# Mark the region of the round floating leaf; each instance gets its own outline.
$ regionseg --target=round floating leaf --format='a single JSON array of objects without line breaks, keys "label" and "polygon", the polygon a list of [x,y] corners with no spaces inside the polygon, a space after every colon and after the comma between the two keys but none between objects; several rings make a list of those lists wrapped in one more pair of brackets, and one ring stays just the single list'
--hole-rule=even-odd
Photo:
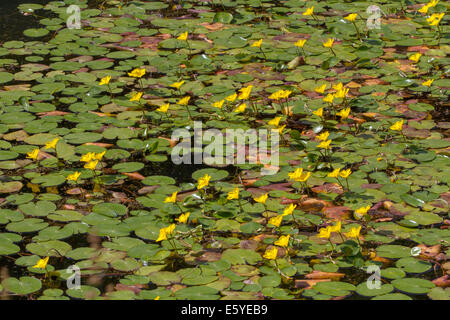
[{"label": "round floating leaf", "polygon": [[32,277],[24,276],[19,279],[11,277],[6,279],[2,281],[2,286],[8,291],[17,294],[21,295],[25,295],[41,290],[42,285],[40,280]]},{"label": "round floating leaf", "polygon": [[435,287],[435,284],[430,281],[425,279],[415,278],[405,278],[403,279],[397,279],[392,281],[392,285],[398,290],[406,293],[415,294],[424,294],[428,293],[431,289]]},{"label": "round floating leaf", "polygon": [[369,287],[367,283],[366,284],[365,282],[360,284],[356,287],[356,291],[359,295],[367,297],[371,297],[376,296],[387,294],[393,291],[394,287],[390,284],[386,284],[380,285],[380,287],[379,288],[375,288]]},{"label": "round floating leaf", "polygon": [[7,72],[0,72],[0,83],[5,83],[9,82],[14,79],[14,76],[11,74]]},{"label": "round floating leaf", "polygon": [[41,37],[47,35],[49,32],[49,30],[42,28],[29,28],[31,29],[27,29],[24,31],[24,35],[30,37]]}]

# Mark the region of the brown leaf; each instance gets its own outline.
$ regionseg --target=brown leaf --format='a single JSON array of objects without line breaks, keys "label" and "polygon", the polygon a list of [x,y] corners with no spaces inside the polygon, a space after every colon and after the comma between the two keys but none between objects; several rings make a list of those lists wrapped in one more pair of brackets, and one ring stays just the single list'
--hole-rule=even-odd
[{"label": "brown leaf", "polygon": [[320,282],[325,282],[332,281],[329,279],[315,279],[313,280],[295,280],[295,287],[298,288],[310,289],[311,288],[316,284]]},{"label": "brown leaf", "polygon": [[344,273],[324,272],[315,270],[311,273],[304,276],[308,279],[329,279],[335,281],[339,281],[340,279],[341,278],[345,276],[345,274]]},{"label": "brown leaf", "polygon": [[144,176],[137,172],[132,172],[130,173],[122,173],[125,175],[133,179],[138,180],[144,180],[145,178]]},{"label": "brown leaf", "polygon": [[439,278],[432,280],[432,281],[436,286],[446,288],[446,287],[450,287],[450,282],[449,275],[446,275]]}]

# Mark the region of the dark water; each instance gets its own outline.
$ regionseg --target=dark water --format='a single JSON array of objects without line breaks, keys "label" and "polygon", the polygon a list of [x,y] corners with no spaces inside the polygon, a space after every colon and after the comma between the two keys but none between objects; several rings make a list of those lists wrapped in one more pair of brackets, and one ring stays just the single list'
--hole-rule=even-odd
[{"label": "dark water", "polygon": [[[47,0],[0,0],[0,42],[4,42],[14,40],[25,40],[29,41],[29,39],[23,35],[23,31],[29,28],[34,28],[39,26],[39,19],[31,15],[24,16],[17,8],[20,4],[28,3],[45,4],[51,1]],[[38,15],[39,11],[36,12]]]}]

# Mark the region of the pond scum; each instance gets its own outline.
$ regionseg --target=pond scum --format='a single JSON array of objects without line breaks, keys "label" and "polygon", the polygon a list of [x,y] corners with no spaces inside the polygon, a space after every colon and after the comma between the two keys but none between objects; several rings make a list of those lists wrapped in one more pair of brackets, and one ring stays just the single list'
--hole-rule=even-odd
[{"label": "pond scum", "polygon": [[[33,16],[40,24],[24,30],[22,40],[0,39],[0,293],[1,299],[65,300],[74,299],[260,299],[385,299],[404,300],[419,299],[450,300],[450,216],[450,148],[448,112],[450,38],[448,20],[449,1],[395,1],[375,0],[370,2],[285,0],[134,1],[118,0],[93,1],[63,0],[17,6],[25,21]],[[271,165],[259,157],[254,161],[218,164],[173,164],[170,155],[180,141],[171,137],[176,128],[192,132],[196,120],[206,129],[256,129],[279,134],[279,164]],[[207,141],[191,146],[192,153],[204,151]],[[246,150],[245,140],[237,149]]]}]

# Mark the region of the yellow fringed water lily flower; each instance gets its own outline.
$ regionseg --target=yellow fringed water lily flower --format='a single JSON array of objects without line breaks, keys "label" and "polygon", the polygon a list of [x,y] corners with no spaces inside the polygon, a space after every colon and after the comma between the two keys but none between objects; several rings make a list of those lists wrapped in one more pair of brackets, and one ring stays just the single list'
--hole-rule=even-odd
[{"label": "yellow fringed water lily flower", "polygon": [[287,247],[289,243],[290,235],[282,235],[278,240],[274,242],[274,246],[275,245],[282,247]]},{"label": "yellow fringed water lily flower", "polygon": [[269,219],[268,223],[273,225],[277,227],[279,227],[282,221],[283,217],[282,215],[278,215],[280,216],[276,216]]},{"label": "yellow fringed water lily flower", "polygon": [[100,87],[101,85],[105,85],[109,84],[110,80],[111,80],[111,76],[107,76],[102,78],[101,79],[99,83]]},{"label": "yellow fringed water lily flower", "polygon": [[303,168],[296,168],[293,172],[289,172],[288,175],[290,179],[294,180],[298,178],[302,175],[303,171]]},{"label": "yellow fringed water lily flower", "polygon": [[276,126],[278,126],[281,119],[281,117],[276,117],[271,120],[267,122],[269,123],[267,124],[274,126],[278,127]]},{"label": "yellow fringed water lily flower", "polygon": [[106,154],[106,150],[100,153],[96,153],[94,156],[94,159],[101,160],[102,160],[103,156]]},{"label": "yellow fringed water lily flower", "polygon": [[244,112],[247,106],[245,103],[243,103],[239,105],[234,111],[234,112],[239,113],[240,113]]},{"label": "yellow fringed water lily flower", "polygon": [[331,93],[330,93],[328,94],[327,95],[327,96],[323,98],[323,101],[329,103],[333,103],[334,97],[335,99],[335,95]]},{"label": "yellow fringed water lily flower", "polygon": [[259,48],[261,46],[263,39],[261,39],[252,43],[251,47],[257,47]]},{"label": "yellow fringed water lily flower", "polygon": [[178,221],[180,223],[185,223],[183,224],[187,223],[188,219],[190,215],[190,212],[188,212],[181,214],[177,219],[176,217],[176,221]]},{"label": "yellow fringed water lily flower", "polygon": [[318,110],[312,112],[313,114],[319,117],[322,117],[323,115],[323,108],[321,108],[317,109]]},{"label": "yellow fringed water lily flower", "polygon": [[25,158],[31,158],[29,159],[35,160],[37,159],[39,155],[39,151],[41,151],[37,148],[34,149],[30,152],[27,153],[27,157]]},{"label": "yellow fringed water lily flower", "polygon": [[85,154],[81,156],[81,157],[80,161],[83,162],[89,162],[96,158],[96,156],[94,152],[89,152]]},{"label": "yellow fringed water lily flower", "polygon": [[418,10],[418,12],[426,14],[431,6],[428,4],[430,3],[426,4],[422,7],[422,8]]},{"label": "yellow fringed water lily flower", "polygon": [[187,96],[183,98],[178,101],[177,104],[181,105],[185,105],[185,107],[188,103],[191,97],[189,96]]},{"label": "yellow fringed water lily flower", "polygon": [[354,22],[356,20],[357,16],[357,14],[355,13],[351,13],[353,14],[350,14],[343,19],[345,19],[351,22]]},{"label": "yellow fringed water lily flower", "polygon": [[235,101],[238,95],[235,93],[231,95],[230,95],[225,98],[226,101],[233,102]]},{"label": "yellow fringed water lily flower", "polygon": [[171,104],[167,103],[160,106],[160,107],[155,110],[161,112],[163,113],[167,113],[170,106],[170,105]]},{"label": "yellow fringed water lily flower", "polygon": [[134,102],[132,101],[136,101],[139,102],[143,94],[143,92],[136,92],[138,93],[133,93],[132,96],[129,101]]},{"label": "yellow fringed water lily flower", "polygon": [[308,39],[299,39],[298,41],[293,44],[297,47],[303,48],[303,47],[305,44],[307,40]]},{"label": "yellow fringed water lily flower", "polygon": [[225,101],[225,100],[222,99],[222,100],[214,102],[212,106],[216,108],[222,109],[220,108],[222,108]]},{"label": "yellow fringed water lily flower", "polygon": [[330,142],[331,144],[331,140],[325,140],[327,141],[323,141],[317,145],[317,148],[327,149],[331,149]]},{"label": "yellow fringed water lily flower", "polygon": [[352,227],[349,232],[343,234],[347,237],[352,238],[358,238],[360,233],[361,227],[362,226],[357,226],[359,227]]},{"label": "yellow fringed water lily flower", "polygon": [[75,172],[67,176],[66,180],[71,181],[77,182],[81,174],[80,172]]},{"label": "yellow fringed water lily flower", "polygon": [[314,6],[309,7],[311,8],[307,8],[307,10],[303,13],[301,14],[304,16],[309,16],[313,15],[314,11]]},{"label": "yellow fringed water lily flower", "polygon": [[315,88],[314,90],[315,92],[323,94],[327,86],[328,85],[324,84],[320,86]]},{"label": "yellow fringed water lily flower", "polygon": [[394,131],[402,131],[403,124],[403,120],[401,120],[394,123],[394,124],[390,126],[390,129]]},{"label": "yellow fringed water lily flower", "polygon": [[59,138],[56,138],[51,141],[46,143],[45,148],[46,149],[56,148],[56,145],[59,140]]},{"label": "yellow fringed water lily flower", "polygon": [[436,13],[430,16],[427,20],[430,26],[434,26],[438,25],[444,16],[445,14],[445,12],[439,13],[441,14]]},{"label": "yellow fringed water lily flower", "polygon": [[368,205],[365,207],[361,207],[356,210],[355,209],[355,213],[363,215],[367,213],[370,209],[371,207],[372,206]]},{"label": "yellow fringed water lily flower", "polygon": [[238,99],[243,100],[248,99],[250,95],[251,91],[253,87],[253,85],[249,85],[249,86],[242,88],[239,90],[240,94],[239,93]]},{"label": "yellow fringed water lily flower", "polygon": [[419,58],[423,55],[420,53],[416,53],[412,55],[409,57],[409,61],[410,60],[416,63],[421,59]]},{"label": "yellow fringed water lily flower", "polygon": [[292,203],[290,205],[283,210],[283,212],[282,216],[286,216],[293,213],[294,209],[298,206]]},{"label": "yellow fringed water lily flower", "polygon": [[329,177],[336,178],[338,177],[340,172],[340,168],[336,168],[338,169],[335,169],[330,173],[326,176]]},{"label": "yellow fringed water lily flower", "polygon": [[177,193],[179,192],[173,192],[171,196],[165,198],[164,203],[175,203],[176,201]]},{"label": "yellow fringed water lily flower", "polygon": [[255,202],[256,202],[260,203],[265,204],[267,199],[268,199],[268,193],[267,193],[265,194],[264,194],[258,197],[253,198]]},{"label": "yellow fringed water lily flower", "polygon": [[144,74],[145,76],[146,71],[145,69],[136,68],[127,74],[132,77],[141,78]]},{"label": "yellow fringed water lily flower", "polygon": [[343,121],[345,119],[349,116],[351,109],[350,107],[343,109],[337,113],[335,114],[339,116],[340,116]]},{"label": "yellow fringed water lily flower", "polygon": [[199,190],[209,185],[209,182],[211,178],[212,177],[207,174],[206,173],[203,177],[199,178],[198,183],[197,189]]},{"label": "yellow fringed water lily flower", "polygon": [[345,98],[347,95],[349,91],[349,88],[342,88],[336,92],[334,97],[337,98]]},{"label": "yellow fringed water lily flower", "polygon": [[238,199],[239,197],[239,188],[237,187],[232,190],[233,191],[228,192],[227,196],[227,200],[229,200]]},{"label": "yellow fringed water lily flower", "polygon": [[267,249],[263,255],[263,256],[265,259],[274,260],[277,258],[278,250],[278,248],[274,246],[270,249]]},{"label": "yellow fringed water lily flower", "polygon": [[156,242],[158,242],[163,240],[167,240],[167,236],[172,234],[176,226],[174,225],[176,224],[172,224],[167,227],[163,228],[160,229],[158,240],[157,238]]},{"label": "yellow fringed water lily flower", "polygon": [[319,234],[316,236],[319,238],[324,238],[329,239],[329,238],[331,234],[331,232],[330,227],[325,227],[327,228],[323,228],[319,229]]},{"label": "yellow fringed water lily flower", "polygon": [[434,79],[430,79],[424,82],[422,82],[422,85],[427,87],[431,87],[432,83],[433,83]]},{"label": "yellow fringed water lily flower", "polygon": [[183,85],[185,81],[178,81],[180,82],[175,82],[170,85],[170,87],[172,87],[178,89]]},{"label": "yellow fringed water lily flower", "polygon": [[321,135],[316,136],[319,140],[324,141],[326,141],[327,140],[329,136],[329,132],[327,131],[324,132],[320,134]]},{"label": "yellow fringed water lily flower", "polygon": [[92,170],[96,170],[95,169],[99,161],[98,160],[95,160],[91,161],[85,164],[84,167],[84,168]]},{"label": "yellow fringed water lily flower", "polygon": [[45,269],[47,264],[49,260],[49,256],[45,257],[47,258],[41,259],[39,260],[36,265],[32,266],[32,268],[40,268]]},{"label": "yellow fringed water lily flower", "polygon": [[184,32],[177,37],[178,40],[181,40],[186,41],[188,37],[188,32],[186,31]]},{"label": "yellow fringed water lily flower", "polygon": [[334,40],[333,38],[329,38],[326,42],[323,43],[323,46],[327,48],[331,48],[333,46]]},{"label": "yellow fringed water lily flower", "polygon": [[[275,130],[278,130],[279,134],[282,134],[283,131],[286,126],[287,125],[283,125],[279,127]],[[272,130],[274,130],[273,128]]]},{"label": "yellow fringed water lily flower", "polygon": [[343,170],[338,174],[343,178],[347,179],[348,177],[352,172],[350,168],[349,169]]}]

